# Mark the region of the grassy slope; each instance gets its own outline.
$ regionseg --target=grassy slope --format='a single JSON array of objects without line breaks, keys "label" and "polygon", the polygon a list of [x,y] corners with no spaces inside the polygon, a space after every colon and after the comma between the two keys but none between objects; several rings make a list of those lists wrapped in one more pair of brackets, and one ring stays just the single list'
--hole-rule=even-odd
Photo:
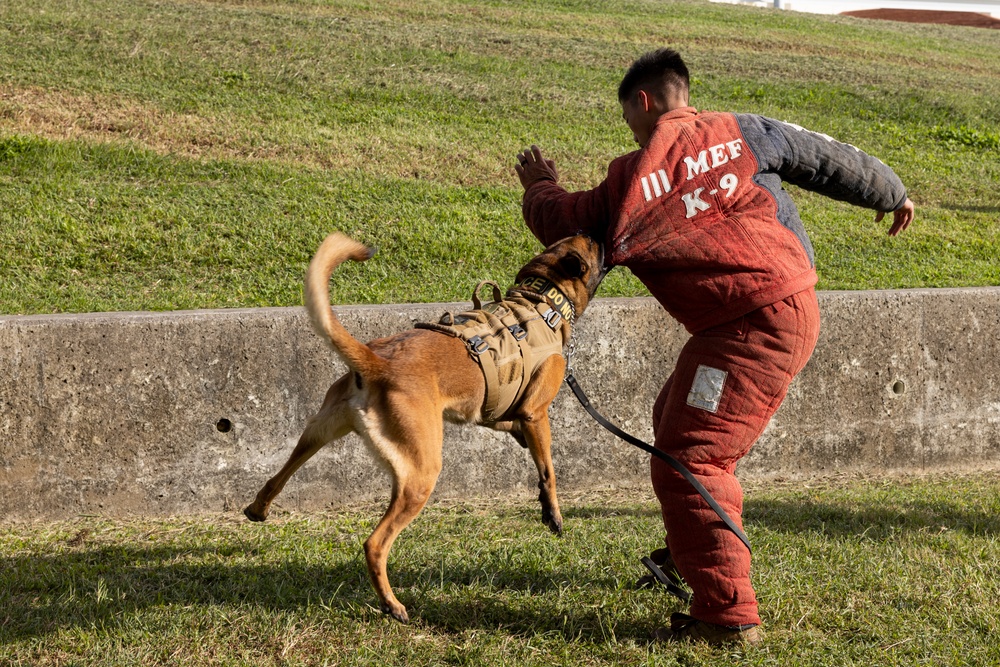
[{"label": "grassy slope", "polygon": [[[666,43],[683,51],[694,71],[693,102],[701,108],[759,112],[821,130],[876,154],[899,171],[919,207],[917,224],[907,236],[890,241],[867,213],[802,192],[796,194],[817,249],[823,289],[1000,284],[1000,223],[1000,35],[996,31],[874,22],[688,2],[488,2],[432,1],[138,2],[38,0],[0,5],[0,243],[12,250],[0,258],[0,313],[297,305],[305,261],[326,232],[340,228],[382,249],[376,260],[338,275],[332,296],[338,302],[462,301],[480,277],[505,282],[537,246],[519,219],[519,188],[510,166],[514,152],[534,141],[550,151],[571,189],[596,185],[610,159],[633,148],[613,94],[622,71],[637,53]],[[604,295],[639,294],[643,289],[624,272],[615,272],[602,289]]]},{"label": "grassy slope", "polygon": [[267,524],[250,524],[235,513],[161,520],[83,517],[67,522],[6,526],[0,533],[0,663],[15,665],[323,665],[730,665],[817,666],[986,666],[1000,663],[998,635],[1000,476],[996,472],[967,477],[940,476],[923,479],[827,479],[750,489],[744,518],[755,547],[755,580],[767,629],[767,643],[755,650],[649,646],[647,636],[681,605],[662,591],[632,591],[630,583],[643,572],[637,557],[655,547],[662,523],[647,490],[562,498],[567,532],[557,539],[538,522],[536,502],[528,497],[499,504],[438,503],[429,507],[397,541],[388,569],[398,595],[409,608],[413,623],[405,627],[380,615],[364,568],[361,543],[374,526],[380,507],[362,507],[334,514],[308,515],[278,511]]}]

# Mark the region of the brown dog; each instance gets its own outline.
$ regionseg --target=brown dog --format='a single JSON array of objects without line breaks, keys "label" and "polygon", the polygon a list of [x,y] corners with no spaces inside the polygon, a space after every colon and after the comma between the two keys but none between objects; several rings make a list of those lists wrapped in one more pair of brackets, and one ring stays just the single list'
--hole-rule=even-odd
[{"label": "brown dog", "polygon": [[[422,509],[435,486],[442,464],[443,420],[479,423],[508,433],[529,450],[538,469],[542,520],[557,534],[562,528],[550,450],[551,437],[547,410],[559,390],[566,368],[562,354],[549,355],[526,381],[517,403],[504,413],[503,421],[490,422],[483,418],[487,388],[483,372],[470,351],[470,346],[459,338],[420,328],[362,344],[348,333],[330,309],[328,283],[333,270],[345,260],[365,261],[374,251],[336,232],[325,239],[311,262],[305,281],[306,308],[318,333],[327,338],[350,370],[329,388],[319,413],[311,418],[284,467],[266,483],[243,513],[253,521],[265,521],[271,504],[293,473],[323,446],[351,432],[357,432],[393,476],[392,498],[385,514],[365,544],[366,564],[382,610],[401,622],[409,621],[406,609],[396,598],[386,576],[387,553],[396,537]],[[602,246],[586,236],[575,236],[553,244],[518,271],[517,283],[554,285],[558,301],[564,296],[579,315],[585,309],[604,275]],[[548,323],[566,345],[571,335],[570,317],[549,319]],[[551,301],[539,293],[537,302]]]}]

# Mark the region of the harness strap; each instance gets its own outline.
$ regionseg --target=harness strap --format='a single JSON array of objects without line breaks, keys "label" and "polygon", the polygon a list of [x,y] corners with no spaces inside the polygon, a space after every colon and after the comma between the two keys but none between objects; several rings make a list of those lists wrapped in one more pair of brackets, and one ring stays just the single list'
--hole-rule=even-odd
[{"label": "harness strap", "polygon": [[565,380],[584,408],[600,425],[623,440],[663,460],[688,481],[716,513],[726,526],[730,530],[744,543],[748,550],[752,551],[749,539],[740,528],[711,495],[694,475],[677,459],[625,432],[609,421],[594,408],[572,374],[568,374]]},{"label": "harness strap", "polygon": [[[492,354],[484,354],[479,356],[479,360],[483,363],[483,369],[487,379],[487,396],[483,411],[484,415],[491,415],[498,420],[502,415],[498,414],[498,406],[506,406],[513,405],[515,396],[519,394],[522,383],[505,383],[500,381],[497,367],[503,359],[494,359]],[[488,321],[491,331],[491,337],[500,338],[504,336],[509,325],[502,320],[511,321],[509,310],[501,306],[493,313],[489,307],[482,310]],[[522,371],[522,376],[526,375]]]},{"label": "harness strap", "polygon": [[488,344],[482,352],[476,354],[476,358],[482,367],[484,377],[486,384],[486,393],[484,406],[483,410],[484,414],[494,414],[501,399],[500,385],[498,379],[497,367],[492,354],[488,353]]},{"label": "harness strap", "polygon": [[507,386],[515,389],[508,405],[518,405],[519,401],[525,390],[530,379],[530,371],[533,367],[532,349],[528,341],[527,331],[522,327],[522,323],[513,311],[508,310],[507,314],[500,319],[517,343],[521,355],[522,365],[521,379],[516,387],[512,384]]}]

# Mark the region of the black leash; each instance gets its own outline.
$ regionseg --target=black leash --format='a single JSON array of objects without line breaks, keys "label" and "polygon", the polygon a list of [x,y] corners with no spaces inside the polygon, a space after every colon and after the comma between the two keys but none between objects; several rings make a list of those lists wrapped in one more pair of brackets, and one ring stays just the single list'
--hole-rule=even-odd
[{"label": "black leash", "polygon": [[565,380],[584,408],[596,421],[606,429],[623,440],[663,460],[686,479],[704,499],[717,514],[727,527],[744,543],[748,550],[752,551],[748,537],[687,468],[678,460],[631,435],[623,431],[604,417],[593,407],[572,373],[568,373]]},{"label": "black leash", "polygon": [[642,557],[641,561],[658,581],[666,587],[669,593],[680,599],[683,603],[690,603],[693,596],[692,593],[683,588],[684,582],[674,570],[666,573],[649,557]]}]

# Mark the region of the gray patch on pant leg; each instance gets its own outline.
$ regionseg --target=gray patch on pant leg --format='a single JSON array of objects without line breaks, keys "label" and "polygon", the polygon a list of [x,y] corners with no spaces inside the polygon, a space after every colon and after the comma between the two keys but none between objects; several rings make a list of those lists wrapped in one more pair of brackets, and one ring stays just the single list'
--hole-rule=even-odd
[{"label": "gray patch on pant leg", "polygon": [[722,370],[703,365],[698,365],[692,386],[687,398],[687,404],[713,413],[717,411],[728,373]]}]

